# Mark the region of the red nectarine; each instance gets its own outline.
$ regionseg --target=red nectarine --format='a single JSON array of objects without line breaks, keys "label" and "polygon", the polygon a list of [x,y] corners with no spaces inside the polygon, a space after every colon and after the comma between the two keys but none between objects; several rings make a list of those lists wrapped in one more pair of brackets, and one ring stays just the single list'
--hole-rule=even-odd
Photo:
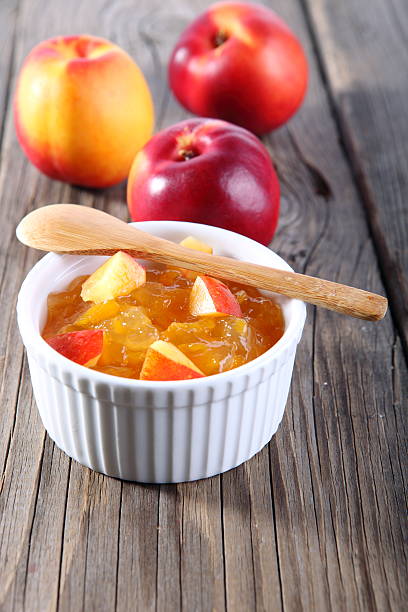
[{"label": "red nectarine", "polygon": [[215,117],[236,123],[258,134],[262,134],[280,126],[292,116],[302,102],[307,84],[307,62],[300,43],[288,27],[275,13],[263,6],[239,2],[221,2],[212,5],[183,32],[173,51],[169,66],[169,79],[171,88],[178,99],[186,108],[197,115]]},{"label": "red nectarine", "polygon": [[279,210],[279,184],[271,159],[265,146],[250,132],[233,124],[213,119],[190,119],[174,125],[156,134],[137,155],[131,169],[128,182],[128,205],[132,220],[137,221],[166,219],[188,221],[217,226],[243,234],[264,244],[269,244],[276,228]]}]

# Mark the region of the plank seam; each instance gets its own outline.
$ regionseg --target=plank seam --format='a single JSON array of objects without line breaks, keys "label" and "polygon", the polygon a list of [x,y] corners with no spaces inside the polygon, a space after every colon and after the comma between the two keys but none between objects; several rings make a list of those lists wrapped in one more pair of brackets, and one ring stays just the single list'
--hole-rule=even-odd
[{"label": "plank seam", "polygon": [[[316,326],[317,308],[314,306],[313,332],[312,355],[313,372],[312,376],[313,392],[312,398],[313,420],[314,431],[316,439],[316,445],[318,456],[320,474],[322,474],[319,442],[319,437],[317,427],[315,393],[315,382],[316,380],[314,363],[315,365],[316,341]],[[330,513],[330,521],[332,530],[336,553],[339,577],[341,586],[344,593],[344,583],[337,539],[337,534],[334,523],[331,500],[329,494],[328,501]],[[325,574],[328,587],[328,591],[330,600],[332,603],[332,593],[330,587],[330,583],[327,572]],[[326,570],[328,566],[327,557],[327,545],[325,548],[325,554]],[[326,422],[324,420],[326,437],[328,439],[329,437],[326,426]]]},{"label": "plank seam", "polygon": [[273,521],[274,535],[276,555],[277,566],[278,570],[278,577],[280,589],[280,593],[281,609],[284,612],[285,610],[283,594],[283,585],[282,581],[281,568],[278,539],[277,530],[276,515],[275,502],[273,481],[272,474],[271,452],[270,443],[268,445],[268,454],[269,472],[271,491],[271,500]]},{"label": "plank seam", "polygon": [[2,293],[4,282],[4,280],[6,276],[7,270],[9,267],[9,262],[10,252],[9,245],[10,247],[10,242],[9,240],[5,249],[5,255],[1,254],[3,255],[5,259],[3,268],[2,273],[0,279],[0,294]]},{"label": "plank seam", "polygon": [[155,16],[155,10],[153,9],[139,20],[137,26],[137,30],[140,37],[146,46],[151,56],[154,70],[156,77],[155,82],[164,83],[164,93],[161,97],[162,100],[160,106],[162,113],[159,114],[156,129],[160,129],[159,126],[164,116],[167,105],[165,102],[166,96],[166,91],[168,95],[166,84],[166,79],[161,78],[162,76],[162,63],[157,48],[155,40],[148,33],[145,26],[145,22],[149,22]]},{"label": "plank seam", "polygon": [[[398,453],[397,451],[398,464],[400,469],[402,482],[404,486],[404,498],[407,506],[408,506],[407,493],[407,488],[404,477],[406,472],[401,463],[401,456],[407,456],[406,448],[402,451],[400,451],[400,441],[398,433],[399,429],[396,416],[396,406],[400,404],[400,402],[396,400],[395,395],[396,397],[395,389],[397,384],[396,381],[396,377],[397,365],[396,361],[397,343],[397,338],[395,334],[392,350],[392,383],[393,405],[393,413],[395,426],[397,447]],[[404,556],[405,554],[405,548],[404,550]],[[408,559],[405,557],[407,562]]]},{"label": "plank seam", "polygon": [[82,610],[86,611],[85,602],[86,595],[87,577],[88,555],[89,541],[90,517],[91,511],[91,502],[89,498],[90,497],[89,492],[90,483],[88,479],[87,507],[86,516],[86,544],[85,548],[84,571],[83,587],[82,598]]},{"label": "plank seam", "polygon": [[[23,381],[23,377],[25,358],[25,351],[23,347],[21,357],[19,374],[19,378],[16,390],[16,398],[14,408],[14,412],[12,429],[8,440],[7,447],[4,459],[3,472],[0,482],[0,495],[2,490],[4,481],[4,475],[6,470],[16,422],[17,408],[21,392],[21,388]],[[6,366],[7,358],[11,344],[10,345],[9,338],[15,318],[11,316],[8,323],[6,334],[6,352],[4,364]],[[3,368],[0,390],[0,397],[3,396],[6,377],[6,367]],[[27,269],[26,268],[29,249],[26,249],[23,261],[23,270]],[[5,274],[6,266],[5,265],[0,282],[0,296]],[[8,254],[6,256],[6,263],[8,260]],[[15,303],[14,305],[13,312],[15,309]],[[7,254],[9,250],[7,249]]]},{"label": "plank seam", "polygon": [[[379,554],[379,560],[381,560],[381,568],[384,579],[387,585],[387,589],[385,593],[389,609],[391,609],[391,607],[389,599],[390,587],[386,570],[384,564],[383,557]],[[377,515],[381,517],[381,511],[377,491],[376,479],[372,478]],[[370,429],[367,422],[367,434],[369,442],[369,454],[371,467],[373,468],[372,459],[372,454],[371,449],[372,447]],[[387,489],[384,485],[384,493],[387,500],[386,509],[388,519],[388,523],[391,527],[392,523],[389,511],[389,505],[388,500],[389,498]],[[381,446],[379,420],[377,413],[376,423],[377,427],[377,437],[380,448]],[[381,467],[381,472],[383,480],[383,483],[385,483],[384,467],[380,452],[378,454]],[[379,545],[379,548],[384,549],[382,541],[381,533],[377,531],[377,541]],[[396,552],[393,530],[391,528],[391,537],[393,544],[394,552]],[[396,572],[395,576],[399,585],[399,577]],[[392,466],[391,458],[388,453],[391,466]],[[364,388],[362,387],[363,397],[364,395]]]},{"label": "plank seam", "polygon": [[225,533],[224,510],[224,501],[223,480],[223,476],[222,474],[218,476],[220,488],[220,503],[221,521],[222,545],[223,567],[224,589],[224,603],[225,611],[227,612],[228,608],[227,586],[226,569],[226,564],[225,541]]},{"label": "plank seam", "polygon": [[7,442],[7,446],[4,460],[4,464],[2,476],[2,479],[0,483],[0,495],[3,487],[4,479],[4,475],[6,471],[9,455],[10,450],[14,434],[17,416],[17,408],[21,392],[25,356],[23,352],[21,359],[19,372],[19,376],[17,388],[16,399],[14,409],[13,421],[12,426],[9,437]]},{"label": "plank seam", "polygon": [[[398,428],[395,416],[395,404],[394,400],[395,396],[395,369],[394,365],[395,361],[395,355],[397,339],[395,335],[391,354],[392,376],[393,413],[396,435],[398,466],[401,471],[401,481],[405,485],[403,477],[404,471],[401,467],[398,434]],[[390,451],[390,446],[387,439],[386,442],[387,454],[390,465],[390,469],[392,476],[394,500],[398,509],[398,499],[396,493],[398,487],[394,472],[394,463]],[[391,536],[394,552],[397,558],[397,552],[394,535],[394,530],[391,530]],[[390,513],[390,505],[388,502],[386,507],[390,526],[392,523]],[[401,536],[401,540],[404,544],[404,536],[402,532],[400,520],[398,521],[398,525]],[[396,577],[401,596],[402,593],[399,574],[396,574]],[[377,416],[377,429],[381,425],[385,433],[385,429],[382,419],[380,422]],[[379,455],[383,477],[384,481],[385,479],[384,468],[380,453]],[[407,560],[406,553],[406,548],[403,544],[402,551],[406,564]],[[389,497],[386,489],[385,493],[388,501]],[[404,499],[406,499],[406,491],[404,488]],[[404,601],[402,597],[400,601]]]},{"label": "plank seam", "polygon": [[[375,594],[372,583],[372,574],[370,566],[370,559],[366,528],[366,523],[363,510],[364,506],[362,501],[361,484],[361,480],[359,462],[356,449],[357,448],[353,414],[349,414],[353,443],[353,449],[355,465],[356,481],[358,495],[359,521],[361,521],[362,532],[364,540],[364,553],[363,564],[359,563],[362,568],[367,579],[365,591],[365,595],[371,600],[370,603],[374,604],[373,609],[377,608],[377,604]],[[346,379],[347,394],[348,396],[347,407],[352,405],[349,379]]]},{"label": "plank seam", "polygon": [[328,501],[330,513],[330,520],[333,533],[334,537],[334,542],[336,551],[337,561],[339,568],[339,577],[343,591],[344,593],[345,589],[342,572],[339,551],[337,536],[337,532],[335,527],[335,523],[333,515],[333,511],[332,502],[329,495]]},{"label": "plank seam", "polygon": [[178,516],[179,522],[179,584],[179,610],[182,610],[182,602],[183,604],[182,595],[182,560],[183,538],[184,537],[183,530],[184,504],[185,496],[180,494],[179,484],[176,484],[176,508],[180,507],[179,506],[179,495],[181,498],[181,509],[180,516]]},{"label": "plank seam", "polygon": [[155,612],[157,612],[158,608],[158,585],[159,563],[159,545],[160,523],[160,502],[161,486],[158,487],[157,510],[157,524],[156,547],[156,566],[155,587],[155,591],[156,595],[155,600]]},{"label": "plank seam", "polygon": [[295,150],[297,156],[307,171],[311,180],[312,186],[317,196],[322,197],[327,202],[333,198],[333,191],[329,181],[320,169],[315,166],[307,157],[302,150],[290,127],[288,127],[287,130],[290,142]]},{"label": "plank seam", "polygon": [[[65,494],[64,513],[63,518],[61,536],[61,547],[59,563],[59,567],[57,585],[57,592],[56,611],[59,611],[60,601],[61,577],[62,571],[62,567],[64,548],[66,525],[66,521],[68,502],[68,498],[69,488],[71,473],[72,460],[73,459],[69,458],[68,474],[66,487]],[[55,442],[54,447],[55,449]]]},{"label": "plank seam", "polygon": [[[41,478],[42,478],[42,469],[44,456],[45,446],[46,433],[44,429],[43,433],[43,437],[41,454],[37,472],[36,481],[36,489],[31,520],[31,522],[28,540],[28,545],[26,565],[24,580],[23,595],[23,609],[26,610],[26,594],[28,571],[30,557],[31,545],[31,541],[32,537],[39,494]],[[34,397],[32,397],[32,403],[35,403]]]},{"label": "plank seam", "polygon": [[[348,550],[350,554],[351,565],[353,570],[353,578],[357,599],[356,603],[358,602],[359,608],[361,611],[360,600],[360,596],[358,584],[359,582],[357,578],[353,552],[354,548],[353,542],[352,523],[350,512],[350,499],[347,484],[346,472],[344,462],[344,458],[345,454],[344,450],[343,441],[341,434],[341,429],[339,425],[339,415],[337,409],[337,403],[335,400],[336,409],[336,414],[335,412],[337,432],[341,451],[340,455],[341,461],[341,470],[343,482],[343,489],[345,494],[346,500],[347,524],[348,537],[349,543]],[[334,532],[337,538],[336,530]]]},{"label": "plank seam", "polygon": [[121,521],[122,513],[122,505],[123,485],[123,481],[121,481],[120,484],[119,512],[118,521],[118,526],[117,549],[116,573],[115,593],[114,608],[115,612],[117,611],[118,597],[118,588],[119,568],[120,546]]},{"label": "plank seam", "polygon": [[[252,518],[253,514],[252,509],[252,498],[250,486],[249,487],[249,522],[250,530],[251,538],[250,536],[251,548],[252,575],[252,580],[254,595],[254,610],[258,610],[256,579],[255,575],[256,573],[254,556],[253,535],[253,523]],[[246,470],[244,472],[246,475]]]},{"label": "plank seam", "polygon": [[[306,274],[308,266],[312,258],[324,236],[326,232],[329,225],[330,219],[330,209],[327,205],[324,208],[325,213],[323,223],[321,229],[306,256],[305,260],[303,264],[303,274]],[[294,148],[298,154],[298,155],[302,156],[300,148],[294,136],[289,132],[290,139]]]},{"label": "plank seam", "polygon": [[159,106],[159,109],[157,121],[157,129],[158,131],[162,129],[163,125],[164,118],[166,114],[167,109],[169,105],[170,99],[171,93],[170,95],[170,90],[166,88],[161,102]]},{"label": "plank seam", "polygon": [[[316,446],[320,483],[322,480],[322,475],[321,458],[316,418],[316,403],[315,399],[316,395],[316,381],[315,366],[316,344],[316,326],[317,308],[313,306],[312,340],[312,353],[311,357],[312,367],[312,420]],[[332,602],[332,597],[328,575],[327,546],[323,545],[322,539],[320,532],[316,508],[315,481],[313,477],[311,466],[312,466],[311,456],[309,450],[309,444],[307,444],[307,448],[309,460],[309,473],[311,481],[311,489],[313,498],[314,518],[315,516],[316,529],[320,553],[323,563],[322,552],[324,550],[324,565],[325,571],[324,575],[328,594],[330,602]],[[339,564],[339,572],[340,578],[342,585],[341,569]],[[323,523],[323,532],[324,530],[324,521]]]}]

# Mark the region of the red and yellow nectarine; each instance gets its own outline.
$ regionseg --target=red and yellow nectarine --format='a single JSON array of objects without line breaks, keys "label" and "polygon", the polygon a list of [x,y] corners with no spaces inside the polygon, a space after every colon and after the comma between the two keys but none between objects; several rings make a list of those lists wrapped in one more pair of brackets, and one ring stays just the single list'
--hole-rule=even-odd
[{"label": "red and yellow nectarine", "polygon": [[142,285],[146,282],[146,273],[144,268],[135,260],[129,255],[120,251],[111,257],[90,276],[82,285],[81,296],[85,303],[89,301],[98,304],[122,296],[130,294],[133,290]]},{"label": "red and yellow nectarine", "polygon": [[204,252],[210,254],[214,253],[212,247],[205,243],[199,240],[193,236],[189,236],[180,241],[180,245],[193,250]]},{"label": "red and yellow nectarine", "polygon": [[121,181],[126,178],[135,155],[150,137],[153,127],[154,115],[152,99],[142,72],[129,55],[118,46],[104,39],[86,35],[52,38],[36,46],[27,57],[20,72],[14,102],[14,117],[18,139],[26,155],[37,168],[52,178],[89,187],[106,187]]},{"label": "red and yellow nectarine", "polygon": [[214,315],[212,316],[229,315],[237,317],[243,317],[239,303],[227,285],[217,279],[206,276],[197,276],[194,284],[191,290],[189,305],[190,313],[194,316]]},{"label": "red and yellow nectarine", "polygon": [[81,365],[89,367],[93,367],[97,362],[102,353],[103,347],[103,330],[99,330],[92,329],[88,330],[70,332],[45,339],[47,343],[58,352],[67,358]]},{"label": "red and yellow nectarine", "polygon": [[151,344],[147,351],[140,375],[140,380],[155,380],[157,381],[178,380],[200,378],[204,376],[203,372],[181,351],[172,343],[160,340],[157,340]]}]

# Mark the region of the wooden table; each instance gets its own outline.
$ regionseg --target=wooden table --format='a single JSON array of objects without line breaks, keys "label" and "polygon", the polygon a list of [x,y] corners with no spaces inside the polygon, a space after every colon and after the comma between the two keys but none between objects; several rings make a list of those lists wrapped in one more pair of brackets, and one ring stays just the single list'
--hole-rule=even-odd
[{"label": "wooden table", "polygon": [[209,2],[201,1],[120,0],[83,2],[66,0],[0,0],[0,106],[2,110],[0,197],[0,372],[1,376],[0,463],[0,611],[37,611],[220,610],[243,611],[403,610],[407,604],[405,484],[406,435],[408,327],[408,122],[407,118],[408,6],[406,0],[342,0],[277,0],[270,2],[300,36],[310,61],[310,87],[300,113],[285,127],[264,138],[276,165],[282,186],[282,215],[272,246],[298,270],[388,295],[391,310],[382,323],[369,323],[311,308],[297,358],[292,387],[283,423],[271,443],[249,462],[222,476],[190,484],[145,486],[104,477],[68,459],[45,434],[33,399],[26,360],[15,321],[15,301],[22,280],[39,255],[18,245],[13,230],[23,214],[47,202],[70,202],[97,207],[126,219],[125,184],[105,191],[83,190],[45,178],[27,161],[17,143],[12,120],[12,99],[16,75],[26,53],[39,41],[52,35],[88,32],[104,36],[122,45],[142,66],[154,94],[158,130],[188,116],[170,94],[166,84],[166,61],[179,32]]}]

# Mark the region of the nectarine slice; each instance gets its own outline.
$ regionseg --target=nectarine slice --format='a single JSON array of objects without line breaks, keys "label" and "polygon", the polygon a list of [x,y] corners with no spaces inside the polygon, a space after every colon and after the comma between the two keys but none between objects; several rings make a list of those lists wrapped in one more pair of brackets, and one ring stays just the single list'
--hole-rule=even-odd
[{"label": "nectarine slice", "polygon": [[46,339],[47,343],[58,352],[69,359],[81,365],[89,367],[95,366],[102,352],[103,348],[103,330],[92,330],[75,331],[62,334]]},{"label": "nectarine slice", "polygon": [[199,240],[193,236],[188,236],[179,243],[181,246],[210,254],[214,253],[212,247],[205,243]]},{"label": "nectarine slice", "polygon": [[74,325],[82,327],[90,327],[95,326],[102,322],[115,316],[120,312],[120,308],[119,303],[114,300],[109,300],[108,302],[93,304],[74,321]]},{"label": "nectarine slice", "polygon": [[82,287],[81,296],[84,301],[90,301],[95,303],[99,303],[116,298],[116,297],[129,295],[132,291],[146,282],[146,274],[145,269],[126,253],[120,251],[111,257],[101,266],[83,283]]},{"label": "nectarine slice", "polygon": [[[213,250],[211,246],[199,240],[193,236],[188,236],[179,243],[182,246],[195,250],[212,254]],[[186,278],[193,281],[197,278],[197,273],[191,270],[185,269],[180,269],[179,272]]]},{"label": "nectarine slice", "polygon": [[222,281],[206,276],[198,276],[191,290],[189,303],[190,313],[194,316],[212,315],[217,316],[225,314],[237,317],[243,317],[239,303],[229,288]]},{"label": "nectarine slice", "polygon": [[204,375],[194,363],[181,351],[176,346],[169,342],[158,340],[151,344],[147,351],[140,375],[140,380],[154,380],[158,381],[175,380],[191,379],[203,377]]}]

